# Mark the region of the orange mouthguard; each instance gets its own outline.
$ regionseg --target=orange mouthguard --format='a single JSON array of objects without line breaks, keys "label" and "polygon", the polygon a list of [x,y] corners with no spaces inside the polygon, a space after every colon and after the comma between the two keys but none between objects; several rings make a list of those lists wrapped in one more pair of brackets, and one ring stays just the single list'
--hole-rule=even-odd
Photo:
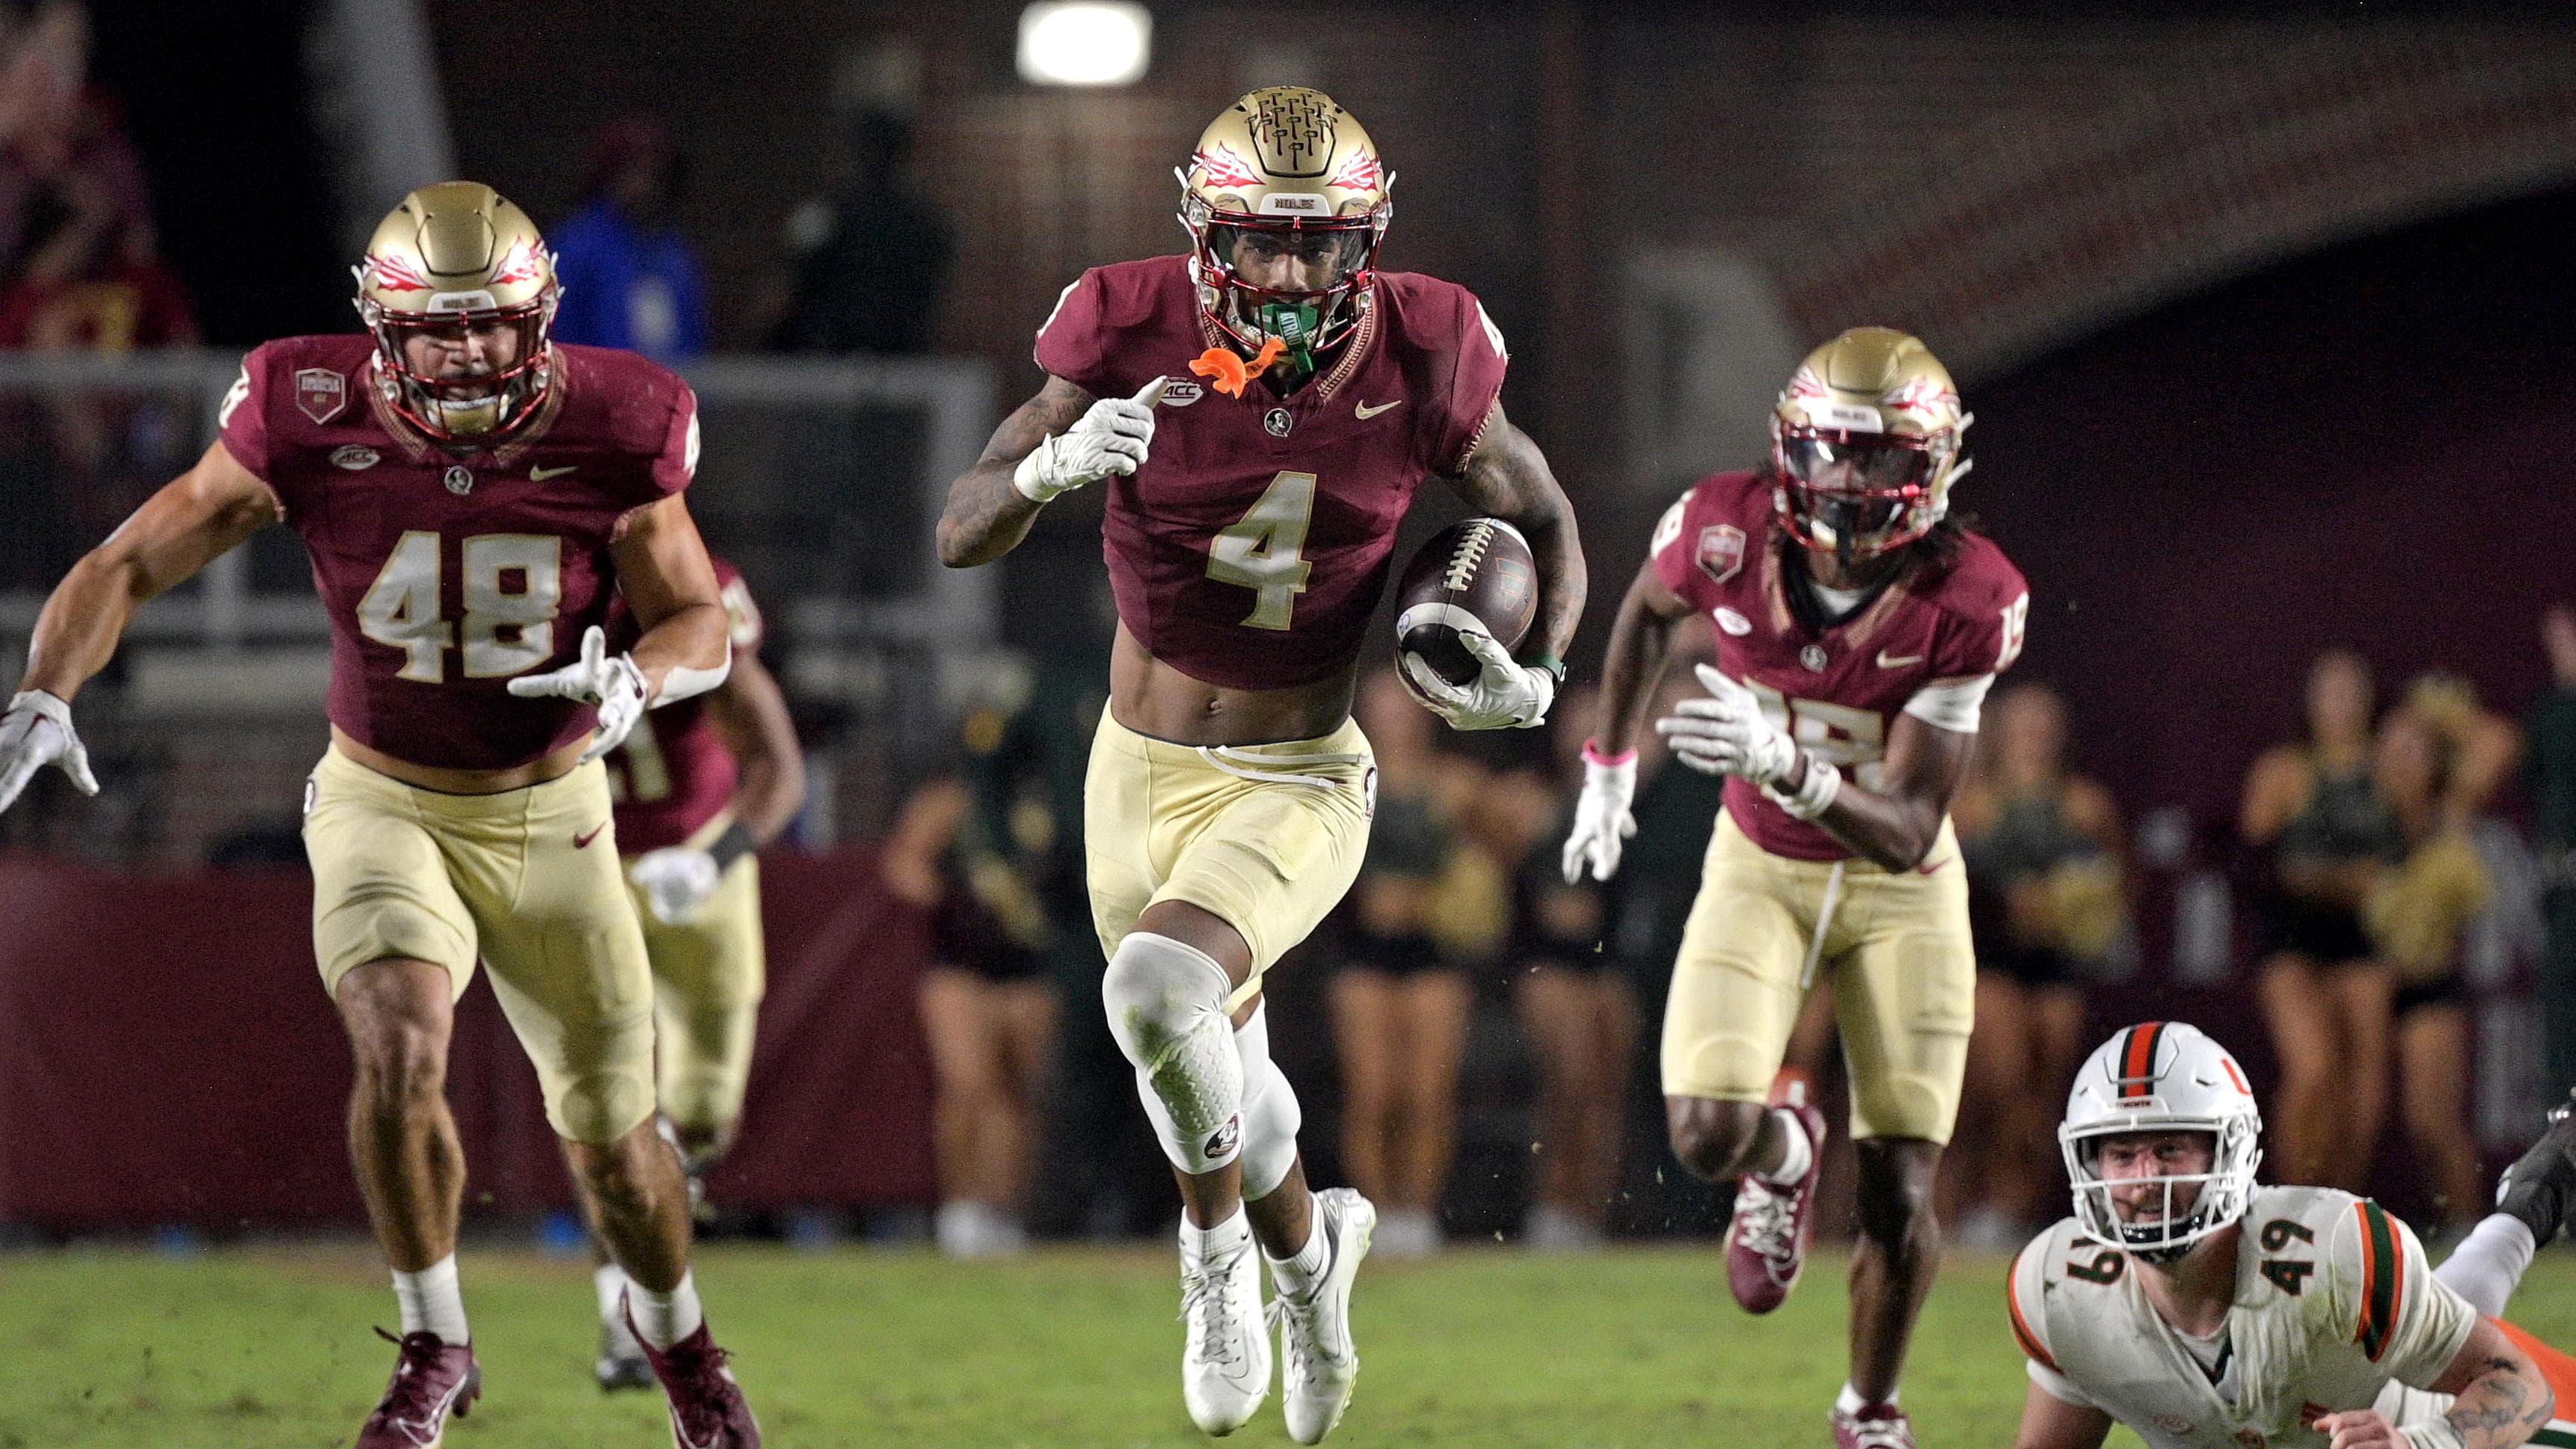
[{"label": "orange mouthguard", "polygon": [[1284,354],[1287,345],[1281,338],[1273,337],[1266,340],[1257,354],[1249,363],[1226,347],[1211,347],[1188,365],[1190,372],[1210,378],[1212,387],[1222,393],[1241,398],[1250,379],[1264,372]]}]

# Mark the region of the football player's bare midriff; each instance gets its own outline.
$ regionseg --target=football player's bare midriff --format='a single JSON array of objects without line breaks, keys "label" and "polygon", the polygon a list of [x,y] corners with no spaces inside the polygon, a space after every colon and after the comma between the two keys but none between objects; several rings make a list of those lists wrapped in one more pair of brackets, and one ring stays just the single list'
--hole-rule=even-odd
[{"label": "football player's bare midriff", "polygon": [[572,772],[590,741],[586,734],[537,760],[500,770],[457,769],[427,766],[394,757],[352,738],[335,724],[331,731],[335,747],[349,759],[377,773],[420,788],[448,794],[471,795],[496,794],[544,783]]},{"label": "football player's bare midriff", "polygon": [[1356,661],[1324,679],[1292,687],[1273,689],[1233,689],[1200,681],[1153,657],[1122,623],[1116,632],[1111,669],[1111,712],[1120,725],[1146,736],[1189,745],[1250,745],[1316,738],[1336,731],[1351,713]]}]

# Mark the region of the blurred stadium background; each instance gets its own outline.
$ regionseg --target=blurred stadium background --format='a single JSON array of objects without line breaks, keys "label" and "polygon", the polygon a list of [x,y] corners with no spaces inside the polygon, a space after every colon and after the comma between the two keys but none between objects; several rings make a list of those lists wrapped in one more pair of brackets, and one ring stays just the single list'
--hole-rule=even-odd
[{"label": "blurred stadium background", "polygon": [[[201,450],[242,351],[269,336],[353,327],[346,268],[375,219],[407,188],[456,174],[489,181],[555,231],[639,155],[672,162],[659,210],[704,276],[704,349],[680,322],[658,332],[704,400],[706,451],[692,506],[769,608],[769,647],[813,763],[805,811],[767,862],[772,981],[742,1147],[715,1180],[728,1232],[812,1241],[921,1239],[935,1201],[931,1065],[913,999],[931,942],[924,908],[884,883],[880,848],[908,797],[951,779],[1018,842],[1008,861],[1052,912],[1062,1011],[1029,1226],[1042,1240],[1159,1234],[1171,1194],[1105,1030],[1078,884],[1080,748],[1106,672],[1096,500],[1075,495],[997,568],[942,571],[928,544],[940,498],[1003,411],[1037,387],[1029,335],[1082,267],[1178,249],[1170,174],[1210,114],[1253,84],[1317,84],[1366,120],[1402,180],[1386,264],[1470,285],[1513,345],[1506,406],[1547,451],[1580,512],[1596,585],[1575,675],[1586,675],[1656,515],[1695,476],[1756,461],[1771,395],[1813,341],[1862,322],[1917,331],[1951,364],[1978,419],[1963,501],[2033,582],[2026,678],[2063,696],[2072,767],[2108,786],[2124,821],[2118,939],[2079,963],[2086,1038],[2150,1015],[2194,1019],[2246,1058],[2268,1103],[2279,1071],[2254,994],[2267,857],[2235,832],[2248,765],[2301,728],[2301,679],[2320,650],[2357,649],[2393,704],[2421,674],[2456,675],[2493,714],[2532,721],[2519,774],[2473,826],[2492,889],[2436,973],[2461,984],[2462,1133],[2497,1167],[2576,1080],[2576,964],[2551,967],[2547,914],[2576,952],[2566,697],[2542,644],[2542,612],[2575,596],[2576,23],[2554,6],[1915,3],[1794,17],[1756,6],[1153,3],[1142,75],[1115,85],[1042,85],[1019,73],[1017,1],[479,6],[432,0],[0,7],[0,664],[18,661],[44,593],[76,557]],[[104,795],[83,801],[50,774],[0,822],[0,1242],[30,1250],[107,1235],[189,1244],[360,1227],[340,1140],[347,1054],[311,969],[296,822],[302,777],[324,744],[325,629],[298,546],[278,529],[150,609],[81,706]],[[1513,934],[1464,932],[1450,964],[1471,982],[1455,1162],[1436,1205],[1452,1239],[1518,1238],[1533,1189],[1536,1086]],[[478,985],[451,1074],[485,1240],[520,1239],[570,1201],[525,1065]],[[1674,780],[1661,832],[1601,908],[1602,955],[1632,980],[1649,1034],[1710,811]],[[1305,1098],[1317,1179],[1340,1181],[1330,932],[1273,979],[1275,1047]],[[1611,1234],[1700,1234],[1723,1217],[1666,1159],[1647,1047],[1631,1059]],[[2462,1219],[2393,1109],[2367,1180],[2427,1228]],[[1454,833],[1491,881],[1552,862],[1557,836],[1462,820]],[[1556,785],[1542,740],[1446,742],[1469,779]],[[1456,515],[1429,493],[1409,539]]]}]

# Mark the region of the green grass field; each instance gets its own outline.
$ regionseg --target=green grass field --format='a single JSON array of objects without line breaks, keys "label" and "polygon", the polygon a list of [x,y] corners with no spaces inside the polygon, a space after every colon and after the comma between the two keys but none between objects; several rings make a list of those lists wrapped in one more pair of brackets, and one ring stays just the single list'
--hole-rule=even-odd
[{"label": "green grass field", "polygon": [[[1823,1255],[1786,1309],[1761,1321],[1733,1309],[1714,1249],[1676,1247],[1567,1259],[1471,1250],[1423,1264],[1371,1264],[1354,1313],[1365,1364],[1355,1403],[1332,1443],[1353,1446],[1827,1446],[1823,1415],[1844,1371],[1842,1261]],[[1182,1446],[1203,1444],[1179,1404],[1175,1272],[1168,1252],[1061,1250],[1010,1263],[954,1265],[924,1253],[725,1246],[705,1251],[698,1267],[712,1316],[775,1446],[792,1449],[874,1446]],[[393,1319],[393,1300],[371,1253],[336,1247],[213,1254],[192,1260],[92,1251],[0,1255],[0,1449],[320,1449],[348,1443],[391,1367],[391,1350],[367,1330]],[[656,1397],[602,1398],[586,1377],[594,1340],[588,1275],[578,1263],[469,1250],[463,1265],[487,1396],[447,1438],[451,1449],[587,1449],[668,1444]],[[1904,1394],[1926,1446],[2008,1445],[2025,1383],[2001,1308],[2002,1260],[1954,1254],[1928,1307]],[[2535,1267],[2513,1316],[2552,1342],[2576,1343],[2576,1255],[2558,1253]],[[1233,1443],[1288,1444],[1274,1401]]]}]

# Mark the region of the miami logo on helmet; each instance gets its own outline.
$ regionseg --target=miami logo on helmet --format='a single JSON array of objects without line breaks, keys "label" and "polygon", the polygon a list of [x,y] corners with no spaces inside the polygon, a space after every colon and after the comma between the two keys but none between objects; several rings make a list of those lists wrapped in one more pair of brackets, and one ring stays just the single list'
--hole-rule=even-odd
[{"label": "miami logo on helmet", "polygon": [[1382,170],[1378,159],[1372,151],[1358,151],[1349,157],[1327,184],[1333,187],[1354,190],[1373,190],[1381,185]]},{"label": "miami logo on helmet", "polygon": [[1263,184],[1263,179],[1229,148],[1221,145],[1194,153],[1192,162],[1200,171],[1203,184],[1215,186],[1239,186],[1256,187]]}]

